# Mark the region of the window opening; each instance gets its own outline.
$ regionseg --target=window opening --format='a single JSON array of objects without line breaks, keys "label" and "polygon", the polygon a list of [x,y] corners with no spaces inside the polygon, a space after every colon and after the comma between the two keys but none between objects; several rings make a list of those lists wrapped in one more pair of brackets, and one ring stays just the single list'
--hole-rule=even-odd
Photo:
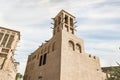
[{"label": "window opening", "polygon": [[72,50],[76,50],[74,48],[74,43],[71,41],[69,41],[69,46]]},{"label": "window opening", "polygon": [[42,64],[42,58],[44,57],[40,56],[39,65],[40,67]]},{"label": "window opening", "polygon": [[76,51],[80,53],[81,53],[81,46],[78,44],[76,44]]},{"label": "window opening", "polygon": [[59,25],[61,21],[61,17],[59,15],[58,20],[58,25]]},{"label": "window opening", "polygon": [[11,48],[12,43],[14,39],[14,37],[15,36],[11,35],[8,42],[6,47],[9,48]]},{"label": "window opening", "polygon": [[74,27],[73,26],[73,20],[74,19],[70,18],[70,26]]},{"label": "window opening", "polygon": [[43,65],[47,64],[46,63],[47,54],[44,54]]},{"label": "window opening", "polygon": [[2,40],[3,34],[4,33],[0,33],[0,42]]},{"label": "window opening", "polygon": [[7,40],[9,36],[8,34],[5,34],[5,36],[3,40],[1,45],[5,46]]},{"label": "window opening", "polygon": [[68,24],[68,17],[69,16],[65,15],[65,23]]}]

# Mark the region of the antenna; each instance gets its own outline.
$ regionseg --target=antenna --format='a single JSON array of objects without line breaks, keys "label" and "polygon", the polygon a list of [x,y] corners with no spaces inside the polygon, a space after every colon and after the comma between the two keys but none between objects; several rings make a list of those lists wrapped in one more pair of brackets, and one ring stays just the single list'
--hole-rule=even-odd
[{"label": "antenna", "polygon": [[75,25],[75,27],[73,28],[79,27]]},{"label": "antenna", "polygon": [[73,30],[78,31],[76,29]]},{"label": "antenna", "polygon": [[45,40],[45,42],[49,42],[49,40]]},{"label": "antenna", "polygon": [[54,23],[50,23],[53,25],[54,25]]},{"label": "antenna", "polygon": [[51,27],[49,28],[53,29],[55,28]]},{"label": "antenna", "polygon": [[[79,27],[75,25],[75,27],[73,28]],[[73,30],[78,31],[76,29]]]},{"label": "antenna", "polygon": [[53,20],[56,18],[51,18]]},{"label": "antenna", "polygon": [[73,23],[76,24],[78,22],[76,21]]}]

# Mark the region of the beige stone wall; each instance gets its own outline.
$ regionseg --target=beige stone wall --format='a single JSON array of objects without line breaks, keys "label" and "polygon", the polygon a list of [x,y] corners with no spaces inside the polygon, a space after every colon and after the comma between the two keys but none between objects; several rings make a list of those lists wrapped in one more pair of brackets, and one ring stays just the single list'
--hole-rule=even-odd
[{"label": "beige stone wall", "polygon": [[[83,40],[78,38],[72,34],[67,32],[63,30],[62,33],[64,35],[61,35],[61,32],[57,33],[49,42],[44,44],[43,46],[39,48],[33,53],[29,56],[29,57],[33,58],[36,54],[36,58],[33,60],[32,60],[27,64],[26,69],[25,75],[28,78],[23,80],[30,80],[28,79],[35,80],[74,80],[74,79],[78,80],[82,79],[83,80],[95,80],[93,79],[99,80],[103,80],[105,79],[105,75],[106,74],[102,73],[99,61],[99,58],[90,54],[85,53],[84,48]],[[81,46],[82,51],[81,53],[76,50],[76,48],[75,47],[75,51],[71,50],[68,41],[69,43],[69,39],[70,40],[74,42],[74,44],[79,43]],[[46,64],[42,66],[38,66],[40,57],[42,54],[47,53],[47,60]],[[53,43],[56,42],[55,49],[55,51],[52,51],[52,43]],[[41,77],[43,78],[38,79],[39,75],[43,76]],[[42,52],[41,52],[42,50],[46,50]],[[48,49],[49,49],[49,53],[48,54]],[[39,57],[37,60],[38,55]]]},{"label": "beige stone wall", "polygon": [[16,73],[11,71],[4,70],[0,70],[0,80],[15,80],[15,77]]},{"label": "beige stone wall", "polygon": [[[62,34],[63,34],[62,39],[62,51],[61,56],[62,54],[61,59],[61,80],[81,80],[79,79],[84,80],[105,80],[105,76],[103,72],[102,73],[99,61],[99,58],[95,56],[93,56],[89,54],[85,53],[84,48],[83,41],[72,34],[65,31],[63,31]],[[82,53],[76,51],[76,47],[75,46],[75,50],[71,50],[69,44],[68,45],[69,40],[73,41],[75,43],[73,44],[79,43],[81,45]]]},{"label": "beige stone wall", "polygon": [[[60,40],[61,42],[61,37],[58,37],[62,35],[60,34],[56,34],[56,36],[55,36],[50,40],[48,41],[50,42],[45,43],[33,53],[29,56],[29,59],[32,59],[36,54],[36,58],[34,60],[30,60],[27,64],[25,73],[25,77],[24,80],[30,80],[28,79],[35,80],[41,80],[39,79],[44,80],[51,80],[49,79],[54,80],[60,80],[60,62],[61,50],[60,45],[61,47],[61,43]],[[46,52],[47,54],[46,64],[41,66],[39,66],[40,58],[40,56],[45,54]],[[54,50],[53,52],[52,49],[54,43],[55,43]],[[38,78],[41,76],[43,78]]]}]

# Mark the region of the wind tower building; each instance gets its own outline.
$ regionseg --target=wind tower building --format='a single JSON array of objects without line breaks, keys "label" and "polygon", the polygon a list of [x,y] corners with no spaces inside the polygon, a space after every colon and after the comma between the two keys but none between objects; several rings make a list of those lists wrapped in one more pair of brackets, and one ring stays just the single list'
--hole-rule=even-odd
[{"label": "wind tower building", "polygon": [[87,54],[84,49],[84,47],[83,40],[77,37],[76,38],[75,31],[75,24],[74,26],[75,21],[75,17],[69,13],[63,10],[61,10],[55,17],[54,19],[53,17],[54,23],[53,34],[52,38],[45,43],[41,45],[38,49],[28,56],[28,59],[24,77],[24,80],[105,80],[105,74],[102,72],[99,61],[99,58],[90,54]]},{"label": "wind tower building", "polygon": [[17,74],[17,66],[19,63],[14,60],[14,54],[17,44],[20,39],[20,32],[18,31],[12,30],[7,28],[1,27],[0,28],[0,80],[15,80],[16,72]]}]

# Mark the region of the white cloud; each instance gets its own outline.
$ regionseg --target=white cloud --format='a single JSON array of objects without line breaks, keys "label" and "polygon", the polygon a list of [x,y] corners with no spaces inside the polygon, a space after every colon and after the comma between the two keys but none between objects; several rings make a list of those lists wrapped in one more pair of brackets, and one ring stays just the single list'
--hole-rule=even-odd
[{"label": "white cloud", "polygon": [[[104,18],[102,19],[109,18],[120,18],[119,11],[120,13],[120,7],[116,6],[118,7],[108,6],[104,6],[106,7],[99,8],[95,10],[90,11],[92,10],[88,10],[88,14],[87,12],[88,17],[87,15],[86,17],[94,19],[99,19]],[[94,9],[94,8],[93,7],[93,9]]]},{"label": "white cloud", "polygon": [[2,26],[4,23],[5,23],[3,17],[2,13],[0,13],[0,22]]},{"label": "white cloud", "polygon": [[[120,25],[117,25],[113,24],[115,25],[111,24],[107,24],[109,25],[105,24],[103,25],[102,23],[102,25],[98,23],[97,25],[96,23],[89,21],[91,22],[86,22],[86,24],[79,24],[81,25],[77,24],[79,25],[76,29],[79,31],[93,31],[97,30],[95,31],[99,30],[98,31],[103,30],[116,31],[120,31],[116,28]],[[88,27],[88,25],[89,25],[89,26]]]}]

